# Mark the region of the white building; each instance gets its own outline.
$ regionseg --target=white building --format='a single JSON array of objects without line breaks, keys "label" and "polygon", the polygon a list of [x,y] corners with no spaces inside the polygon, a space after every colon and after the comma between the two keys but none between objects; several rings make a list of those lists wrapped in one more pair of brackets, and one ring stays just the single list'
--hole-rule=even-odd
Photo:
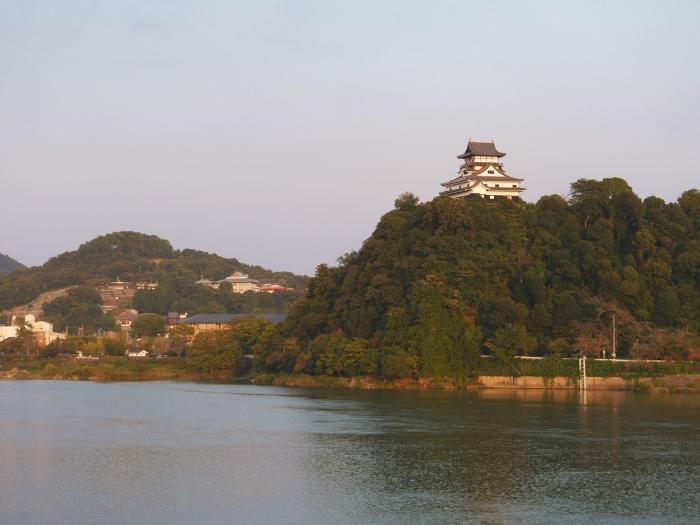
[{"label": "white building", "polygon": [[213,281],[202,276],[199,280],[195,281],[195,284],[212,288],[217,290],[222,283],[230,283],[232,293],[237,293],[242,294],[250,291],[255,292],[275,293],[280,292],[293,291],[293,289],[280,282],[268,279],[254,279],[249,277],[249,275],[241,272],[235,272],[221,280]]},{"label": "white building", "polygon": [[6,339],[13,338],[17,336],[18,330],[18,326],[14,326],[0,325],[0,342]]},{"label": "white building", "polygon": [[[28,314],[24,317],[24,321],[33,334],[39,345],[44,346],[49,344],[58,339],[65,339],[65,334],[54,332],[52,323],[41,321],[36,321],[35,315]],[[17,337],[19,330],[19,316],[12,316],[11,326],[0,326],[0,341],[11,338]]]},{"label": "white building", "polygon": [[233,294],[234,293],[244,293],[250,291],[258,292],[260,288],[259,281],[255,279],[251,279],[248,275],[240,272],[233,272],[231,275],[220,281],[220,283],[227,282],[231,284]]},{"label": "white building", "polygon": [[457,157],[465,161],[460,167],[457,177],[441,185],[446,189],[439,194],[443,196],[448,196],[454,199],[470,197],[480,197],[488,200],[505,199],[519,199],[520,193],[526,189],[519,186],[523,179],[515,178],[507,174],[500,160],[505,154],[498,151],[493,142],[475,142],[469,139],[466,151]]}]

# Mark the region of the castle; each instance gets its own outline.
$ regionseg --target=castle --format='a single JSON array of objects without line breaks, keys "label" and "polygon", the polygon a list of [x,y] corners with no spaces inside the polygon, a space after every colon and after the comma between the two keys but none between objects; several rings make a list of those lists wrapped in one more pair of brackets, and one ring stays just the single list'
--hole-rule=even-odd
[{"label": "castle", "polygon": [[470,139],[464,153],[457,158],[465,160],[459,168],[458,176],[450,181],[440,184],[446,189],[439,194],[456,199],[471,197],[480,197],[488,200],[505,199],[518,199],[521,192],[526,190],[519,185],[524,179],[515,178],[507,174],[500,160],[505,154],[498,151],[493,142],[475,142]]}]

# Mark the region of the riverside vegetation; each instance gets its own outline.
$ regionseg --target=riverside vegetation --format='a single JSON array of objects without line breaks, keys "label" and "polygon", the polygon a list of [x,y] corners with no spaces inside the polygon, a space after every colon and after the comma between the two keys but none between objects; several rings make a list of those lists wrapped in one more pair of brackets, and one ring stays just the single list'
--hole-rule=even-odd
[{"label": "riverside vegetation", "polygon": [[[616,178],[599,181],[583,179],[572,184],[570,200],[547,195],[534,204],[505,201],[489,203],[479,199],[457,201],[441,197],[421,205],[412,194],[402,195],[359,250],[343,256],[336,267],[319,266],[305,296],[292,307],[288,319],[274,331],[256,363],[264,371],[344,376],[377,375],[382,378],[475,376],[486,366],[496,366],[519,376],[524,367],[540,366],[513,360],[515,354],[560,357],[577,355],[600,356],[604,349],[610,357],[611,314],[617,318],[617,357],[684,361],[697,359],[700,324],[700,191],[691,189],[671,204],[653,196],[641,201],[624,180]],[[496,364],[486,364],[480,354],[489,353]]]},{"label": "riverside vegetation", "polygon": [[[277,325],[249,318],[219,333],[202,333],[185,343],[185,367],[194,373],[215,376],[254,374],[263,379],[272,377],[347,378],[367,376],[383,381],[431,377],[462,385],[479,375],[577,375],[575,364],[564,357],[610,355],[612,315],[616,320],[618,357],[667,360],[674,363],[631,364],[594,362],[588,372],[592,375],[654,376],[696,373],[700,324],[700,191],[691,189],[671,204],[653,196],[641,201],[623,179],[580,180],[572,184],[570,199],[547,195],[535,203],[437,198],[422,204],[411,193],[400,196],[359,250],[341,257],[336,267],[321,265],[308,284],[306,294],[291,306],[287,320]],[[524,354],[546,357],[538,362],[513,359]]]}]

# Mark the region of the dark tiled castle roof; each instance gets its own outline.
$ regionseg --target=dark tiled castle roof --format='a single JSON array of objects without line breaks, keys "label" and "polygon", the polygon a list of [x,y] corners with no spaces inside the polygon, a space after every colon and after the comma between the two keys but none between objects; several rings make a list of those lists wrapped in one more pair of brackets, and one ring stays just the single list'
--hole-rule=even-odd
[{"label": "dark tiled castle roof", "polygon": [[494,142],[477,142],[470,140],[464,153],[457,157],[463,159],[473,156],[490,156],[501,157],[505,156],[505,153],[499,152],[496,148]]}]

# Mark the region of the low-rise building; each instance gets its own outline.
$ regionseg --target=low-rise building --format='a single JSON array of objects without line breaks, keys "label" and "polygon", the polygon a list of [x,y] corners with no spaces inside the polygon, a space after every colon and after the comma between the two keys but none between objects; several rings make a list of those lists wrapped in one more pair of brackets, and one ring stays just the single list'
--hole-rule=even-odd
[{"label": "low-rise building", "polygon": [[168,326],[172,326],[178,323],[179,321],[187,318],[187,313],[181,314],[177,312],[168,312],[168,313],[166,317],[166,322]]},{"label": "low-rise building", "polygon": [[114,316],[117,323],[122,329],[126,330],[130,330],[132,322],[138,317],[138,311],[134,309],[123,309]]},{"label": "low-rise building", "polygon": [[149,282],[141,281],[136,283],[136,289],[139,290],[155,290],[159,287],[159,283],[157,281],[153,282]]},{"label": "low-rise building", "polygon": [[17,326],[11,325],[0,325],[0,342],[6,339],[12,338],[16,337],[19,329]]},{"label": "low-rise building", "polygon": [[209,287],[214,289],[218,289],[219,285],[219,281],[213,281],[201,275],[199,280],[195,281],[195,284],[197,284],[201,286]]},{"label": "low-rise building", "polygon": [[[24,315],[24,322],[33,333],[33,335],[39,346],[46,346],[57,340],[66,338],[65,334],[59,332],[55,332],[53,328],[53,324],[45,321],[37,321],[35,316],[31,314]],[[0,341],[18,336],[21,316],[12,316],[11,325],[7,326],[0,326]]]},{"label": "low-rise building", "polygon": [[149,353],[145,350],[137,348],[133,348],[135,349],[128,349],[126,353],[127,357],[132,358],[147,358]]},{"label": "low-rise building", "polygon": [[222,330],[227,328],[235,321],[250,317],[265,319],[274,323],[283,321],[286,317],[286,314],[278,313],[270,314],[200,314],[189,317],[178,322],[178,324],[186,324],[194,327],[195,335],[200,332],[207,331]]},{"label": "low-rise building", "polygon": [[285,283],[273,280],[265,279],[260,279],[259,282],[259,291],[265,293],[274,293],[287,292],[294,291],[294,288],[288,287]]},{"label": "low-rise building", "polygon": [[99,357],[90,355],[84,355],[82,351],[78,350],[75,358],[79,360],[93,360],[91,361],[99,360]]},{"label": "low-rise building", "polygon": [[283,283],[278,281],[267,279],[254,279],[249,277],[249,275],[241,272],[233,272],[232,274],[223,279],[216,281],[208,279],[202,275],[200,279],[194,282],[196,284],[214,289],[219,289],[222,283],[229,283],[231,286],[231,292],[236,293],[257,292],[274,293],[288,291],[293,291],[293,288],[289,288]]},{"label": "low-rise building", "polygon": [[111,312],[128,303],[133,297],[137,288],[133,282],[121,281],[118,277],[117,280],[104,283],[96,288],[102,300],[102,310],[106,313]]}]

